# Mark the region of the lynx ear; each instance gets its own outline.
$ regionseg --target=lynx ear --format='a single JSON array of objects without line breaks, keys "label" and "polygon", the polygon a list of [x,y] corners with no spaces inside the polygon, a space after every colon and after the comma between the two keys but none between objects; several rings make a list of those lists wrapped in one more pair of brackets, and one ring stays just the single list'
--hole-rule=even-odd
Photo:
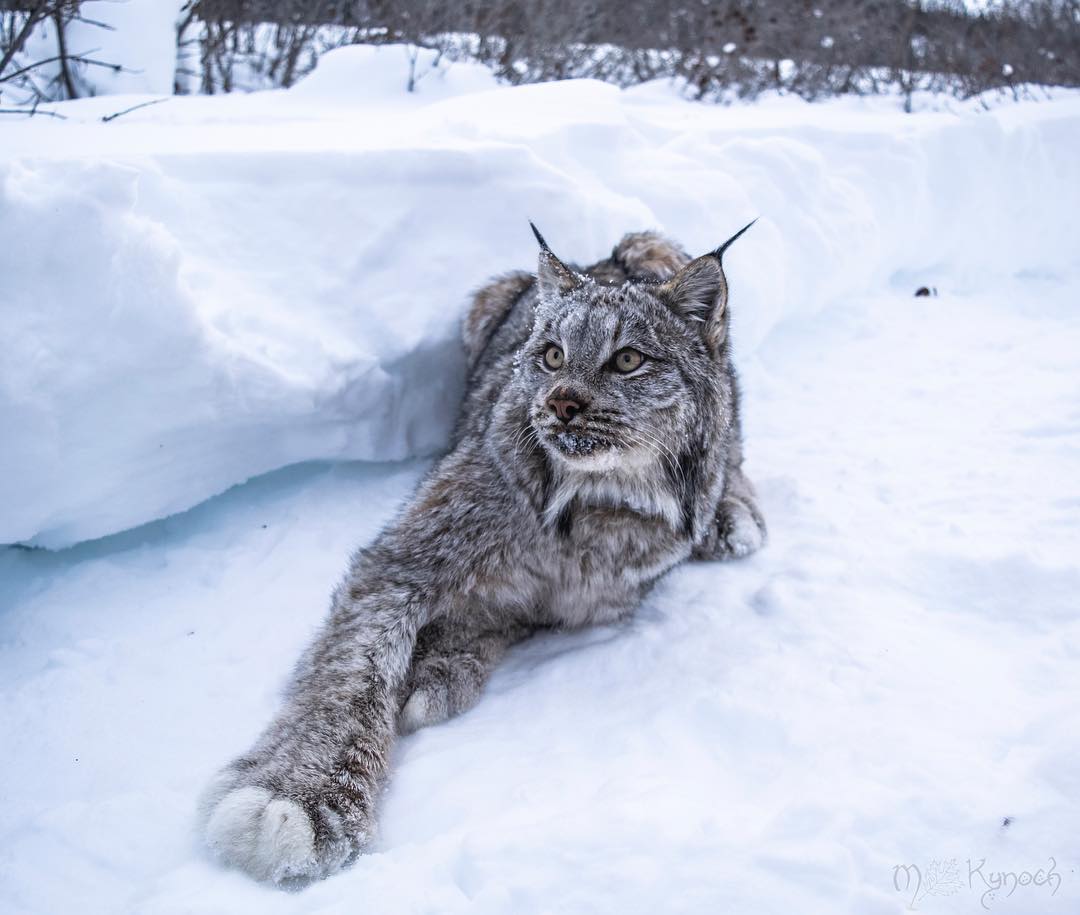
[{"label": "lynx ear", "polygon": [[545,297],[555,296],[567,293],[579,287],[582,282],[582,278],[564,264],[554,255],[541,234],[534,224],[530,222],[530,226],[540,246],[537,275],[541,295]]},{"label": "lynx ear", "polygon": [[755,220],[744,227],[715,250],[690,262],[670,280],[658,288],[658,294],[675,311],[687,320],[699,322],[703,325],[702,331],[707,343],[714,352],[718,351],[726,338],[728,322],[728,286],[722,265],[722,257],[727,248],[754,224]]}]

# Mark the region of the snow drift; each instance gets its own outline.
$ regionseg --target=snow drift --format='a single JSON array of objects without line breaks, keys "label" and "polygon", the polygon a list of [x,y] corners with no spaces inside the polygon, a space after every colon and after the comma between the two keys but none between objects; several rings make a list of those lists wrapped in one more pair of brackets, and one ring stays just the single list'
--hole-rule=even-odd
[{"label": "snow drift", "polygon": [[903,118],[851,100],[814,108],[789,100],[746,109],[710,108],[678,100],[664,85],[624,91],[587,80],[494,89],[476,69],[431,71],[409,97],[385,73],[405,74],[402,48],[344,48],[327,55],[309,79],[291,91],[223,98],[177,98],[101,124],[100,115],[143,101],[138,97],[83,100],[61,106],[66,122],[7,125],[0,167],[0,426],[6,433],[0,460],[0,541],[59,547],[122,530],[187,508],[236,483],[284,465],[315,459],[395,459],[431,453],[444,445],[459,396],[461,361],[456,328],[469,291],[493,272],[532,265],[536,255],[526,220],[537,221],[561,257],[583,261],[603,256],[624,231],[657,226],[700,253],[756,215],[762,220],[729,256],[738,356],[749,359],[780,317],[803,313],[898,274],[949,264],[957,279],[1076,268],[1072,223],[1080,196],[1080,98],[986,112],[926,113]]}]

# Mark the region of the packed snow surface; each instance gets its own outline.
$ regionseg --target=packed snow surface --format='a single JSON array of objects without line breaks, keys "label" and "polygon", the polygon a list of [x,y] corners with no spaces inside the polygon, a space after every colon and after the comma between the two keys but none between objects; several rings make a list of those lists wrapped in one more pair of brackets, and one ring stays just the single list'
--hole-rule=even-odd
[{"label": "packed snow surface", "polygon": [[[1080,99],[905,116],[876,103],[700,107],[654,85],[625,93],[590,81],[494,90],[478,71],[431,71],[408,97],[381,69],[403,68],[403,49],[343,49],[295,90],[222,98],[177,98],[101,124],[100,117],[148,98],[94,99],[56,107],[68,120],[0,123],[0,540],[70,548],[0,550],[0,913],[727,912],[815,915],[932,912],[1074,913],[1080,903],[1080,314],[1075,218],[1080,206]],[[728,259],[736,353],[744,377],[748,472],[758,483],[772,538],[764,551],[740,563],[684,565],[665,578],[631,622],[536,638],[513,651],[472,713],[400,741],[376,850],[344,873],[295,895],[265,888],[209,862],[194,832],[194,797],[215,768],[248,745],[274,711],[288,670],[319,623],[348,553],[388,521],[446,438],[461,389],[457,321],[468,291],[494,272],[532,264],[531,217],[565,259],[601,257],[625,230],[659,226],[699,253],[760,214]],[[921,868],[921,890],[896,872],[898,864]]]}]

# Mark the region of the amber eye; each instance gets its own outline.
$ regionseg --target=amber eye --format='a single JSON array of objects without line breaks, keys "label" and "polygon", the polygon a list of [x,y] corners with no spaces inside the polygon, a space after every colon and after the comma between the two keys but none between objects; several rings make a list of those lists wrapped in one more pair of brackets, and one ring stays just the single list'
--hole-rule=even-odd
[{"label": "amber eye", "polygon": [[637,350],[630,348],[625,348],[618,351],[613,358],[613,363],[616,369],[622,373],[629,373],[634,371],[641,365],[644,360],[643,355]]},{"label": "amber eye", "polygon": [[564,361],[564,354],[560,347],[551,344],[544,353],[544,360],[545,364],[549,369],[556,370],[562,368]]}]

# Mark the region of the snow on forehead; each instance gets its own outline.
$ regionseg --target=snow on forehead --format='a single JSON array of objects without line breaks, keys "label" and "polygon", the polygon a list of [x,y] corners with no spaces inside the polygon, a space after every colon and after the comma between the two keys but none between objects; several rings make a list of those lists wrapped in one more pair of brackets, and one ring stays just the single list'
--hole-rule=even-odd
[{"label": "snow on forehead", "polygon": [[540,321],[547,326],[556,327],[563,333],[574,332],[613,335],[621,328],[630,326],[651,327],[669,317],[667,309],[646,291],[628,283],[618,287],[604,287],[590,281],[586,286],[565,297],[544,304],[539,313]]},{"label": "snow on forehead", "polygon": [[619,310],[607,307],[596,301],[590,300],[577,307],[571,307],[560,315],[557,320],[559,328],[564,331],[574,331],[609,332],[613,330],[618,322]]}]

